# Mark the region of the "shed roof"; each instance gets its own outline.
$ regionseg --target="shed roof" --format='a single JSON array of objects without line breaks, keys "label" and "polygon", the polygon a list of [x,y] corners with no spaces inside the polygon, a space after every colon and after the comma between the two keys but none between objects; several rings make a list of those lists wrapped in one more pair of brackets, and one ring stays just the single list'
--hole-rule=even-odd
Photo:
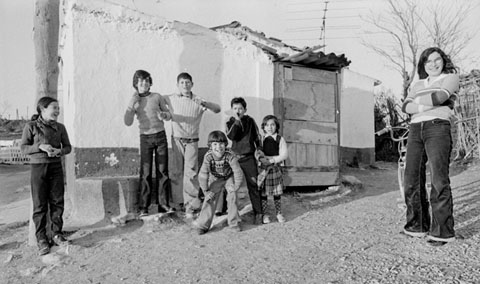
[{"label": "shed roof", "polygon": [[267,38],[263,32],[257,32],[246,26],[242,26],[240,22],[234,20],[232,23],[210,28],[213,30],[219,32],[224,32],[232,35],[241,40],[249,41],[269,55],[272,61],[281,62],[286,62],[306,66],[317,69],[337,71],[349,65],[352,62],[346,58],[344,54],[338,55],[334,53],[326,54],[319,49],[325,47],[322,45],[311,47],[301,48],[283,43],[281,40],[270,37]]}]

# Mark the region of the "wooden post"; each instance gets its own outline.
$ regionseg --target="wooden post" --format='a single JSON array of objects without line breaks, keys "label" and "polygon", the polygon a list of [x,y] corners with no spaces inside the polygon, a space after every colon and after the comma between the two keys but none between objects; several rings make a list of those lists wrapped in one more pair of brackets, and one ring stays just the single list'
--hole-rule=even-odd
[{"label": "wooden post", "polygon": [[36,103],[40,97],[47,96],[57,98],[58,70],[58,46],[59,24],[59,0],[35,0],[34,27],[34,33],[33,33],[35,52],[36,91],[36,99],[33,105],[36,105]]},{"label": "wooden post", "polygon": [[[40,97],[47,96],[57,98],[58,78],[58,46],[59,24],[59,0],[35,0],[34,23],[34,30],[33,37],[34,41],[35,57],[36,87],[36,96],[34,106]],[[29,225],[29,232],[28,243],[32,246],[36,244],[35,229],[32,219],[33,209],[33,204],[31,206]],[[49,224],[49,219],[46,224]]]},{"label": "wooden post", "polygon": [[474,93],[474,99],[476,123],[476,127],[474,133],[473,133],[475,138],[476,138],[477,149],[479,157],[480,157],[480,135],[479,131],[480,123],[480,108],[479,110],[480,106],[478,100],[478,96],[480,93],[478,90]]}]

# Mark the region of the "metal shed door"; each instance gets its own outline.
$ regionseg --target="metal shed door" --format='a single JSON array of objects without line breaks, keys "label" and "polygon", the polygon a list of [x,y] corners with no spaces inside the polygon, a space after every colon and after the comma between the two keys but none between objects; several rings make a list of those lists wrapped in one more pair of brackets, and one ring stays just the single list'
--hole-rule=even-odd
[{"label": "metal shed door", "polygon": [[338,144],[337,101],[338,86],[336,73],[332,72],[298,66],[286,66],[278,63],[276,70],[275,89],[275,112],[282,120],[282,135],[288,143],[289,157],[286,164],[288,171],[289,180],[287,179],[289,185],[330,185],[335,183],[339,173]]}]

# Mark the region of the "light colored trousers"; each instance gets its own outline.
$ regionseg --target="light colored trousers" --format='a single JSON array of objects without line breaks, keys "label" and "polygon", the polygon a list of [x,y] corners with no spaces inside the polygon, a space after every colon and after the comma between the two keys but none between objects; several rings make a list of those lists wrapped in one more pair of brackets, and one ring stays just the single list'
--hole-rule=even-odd
[{"label": "light colored trousers", "polygon": [[237,226],[240,220],[238,210],[237,197],[237,193],[234,189],[234,185],[233,176],[226,180],[220,179],[214,181],[210,184],[209,189],[215,195],[210,199],[206,199],[204,200],[200,214],[196,221],[198,227],[204,229],[209,229],[213,220],[215,212],[216,205],[221,194],[220,193],[225,189],[227,189],[227,221],[229,226]]},{"label": "light colored trousers", "polygon": [[173,202],[178,204],[182,203],[184,204],[186,213],[192,213],[194,209],[199,209],[201,202],[198,197],[199,191],[199,185],[197,177],[198,173],[198,141],[194,142],[185,142],[185,140],[174,138],[172,139],[173,163],[171,171],[172,177],[172,196]]}]

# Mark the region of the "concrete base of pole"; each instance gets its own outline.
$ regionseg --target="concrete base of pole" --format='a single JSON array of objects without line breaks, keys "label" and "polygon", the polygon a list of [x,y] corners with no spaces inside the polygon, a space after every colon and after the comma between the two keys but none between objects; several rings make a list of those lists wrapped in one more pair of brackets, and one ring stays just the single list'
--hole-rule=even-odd
[{"label": "concrete base of pole", "polygon": [[123,177],[114,177],[83,179],[79,179],[75,180],[75,185],[70,195],[72,209],[71,214],[66,221],[66,226],[94,226],[97,224],[114,222],[121,219],[125,222],[135,217],[137,209],[138,176],[125,176]]}]

